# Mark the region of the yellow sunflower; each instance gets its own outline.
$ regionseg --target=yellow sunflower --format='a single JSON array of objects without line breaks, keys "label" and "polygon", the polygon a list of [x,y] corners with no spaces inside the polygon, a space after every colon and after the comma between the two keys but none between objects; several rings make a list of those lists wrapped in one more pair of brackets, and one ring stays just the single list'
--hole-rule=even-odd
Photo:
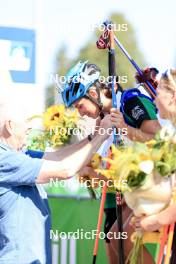
[{"label": "yellow sunflower", "polygon": [[49,107],[46,111],[43,116],[43,123],[44,127],[48,130],[54,128],[52,127],[56,127],[59,124],[63,122],[64,118],[65,110],[65,106],[61,104],[62,105],[56,105]]},{"label": "yellow sunflower", "polygon": [[67,109],[65,117],[66,117],[66,121],[72,122],[76,124],[78,121],[78,113],[77,109],[73,110]]}]

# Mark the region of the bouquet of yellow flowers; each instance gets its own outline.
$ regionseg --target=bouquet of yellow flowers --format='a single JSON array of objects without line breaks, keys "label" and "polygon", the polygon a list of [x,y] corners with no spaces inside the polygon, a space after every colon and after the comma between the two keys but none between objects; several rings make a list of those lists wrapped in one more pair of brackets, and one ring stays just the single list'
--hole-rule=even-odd
[{"label": "bouquet of yellow flowers", "polygon": [[34,116],[30,119],[37,118],[41,118],[42,122],[43,128],[42,130],[32,130],[29,136],[28,144],[28,148],[36,150],[40,150],[44,151],[46,147],[50,147],[52,148],[59,147],[65,144],[69,143],[74,134],[74,130],[77,130],[77,132],[81,132],[81,130],[78,126],[78,115],[76,110],[74,110],[66,109],[64,105],[60,104],[61,105],[55,105],[48,108],[47,109],[41,116]]},{"label": "bouquet of yellow flowers", "polygon": [[[176,132],[174,128],[163,128],[159,134],[157,135],[155,139],[145,143],[133,143],[133,145],[129,147],[125,147],[125,146],[117,148],[112,146],[113,159],[105,159],[110,165],[110,169],[98,169],[98,172],[108,178],[114,180],[114,185],[123,192],[126,203],[132,209],[135,216],[139,217],[158,213],[167,207],[171,201],[173,185],[173,180],[176,170]],[[137,263],[138,252],[135,249],[141,240],[143,235],[139,234],[135,241],[135,246],[131,254],[130,264]],[[119,182],[123,182],[126,181],[126,185],[120,185]]]},{"label": "bouquet of yellow flowers", "polygon": [[[112,159],[103,159],[110,164],[110,169],[98,169],[97,171],[109,179],[114,180],[114,185],[123,192],[127,203],[133,210],[136,216],[140,216],[145,214],[149,215],[161,210],[167,205],[170,200],[171,194],[171,181],[170,177],[176,170],[176,135],[175,131],[169,138],[167,130],[162,130],[159,135],[157,135],[155,140],[150,141],[145,144],[143,143],[134,143],[132,146],[128,147],[123,146],[118,148],[112,145]],[[122,182],[126,181],[125,187],[124,184],[120,187],[119,182]]]}]

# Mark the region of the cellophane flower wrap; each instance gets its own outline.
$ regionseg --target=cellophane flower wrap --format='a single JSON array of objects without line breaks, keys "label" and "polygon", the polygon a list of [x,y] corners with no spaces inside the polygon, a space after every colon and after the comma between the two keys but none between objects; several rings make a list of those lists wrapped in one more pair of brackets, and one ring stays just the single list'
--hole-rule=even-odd
[{"label": "cellophane flower wrap", "polygon": [[[109,179],[113,179],[116,187],[116,181],[118,184],[117,188],[123,192],[127,205],[131,208],[136,216],[151,215],[161,211],[169,204],[172,193],[172,176],[176,170],[176,133],[174,128],[163,128],[156,138],[146,143],[135,143],[131,146],[127,147],[118,147],[112,146],[113,159],[104,159],[110,164],[110,168],[106,170],[99,169],[98,172],[105,176]],[[123,182],[123,185],[119,186],[119,182]],[[124,180],[126,183],[124,186]]]}]

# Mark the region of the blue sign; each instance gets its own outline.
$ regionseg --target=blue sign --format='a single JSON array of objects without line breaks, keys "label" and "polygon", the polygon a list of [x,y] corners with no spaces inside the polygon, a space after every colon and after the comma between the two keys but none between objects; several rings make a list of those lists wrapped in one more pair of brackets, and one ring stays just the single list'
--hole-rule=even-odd
[{"label": "blue sign", "polygon": [[12,81],[16,83],[35,83],[35,31],[33,30],[18,28],[0,27],[0,68],[5,67],[2,69],[9,71]]}]

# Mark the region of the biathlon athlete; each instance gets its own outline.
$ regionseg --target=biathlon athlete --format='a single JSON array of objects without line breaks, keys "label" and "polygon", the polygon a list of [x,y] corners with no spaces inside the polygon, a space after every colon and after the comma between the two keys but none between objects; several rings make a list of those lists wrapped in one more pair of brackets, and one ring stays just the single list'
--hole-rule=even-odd
[{"label": "biathlon athlete", "polygon": [[[176,131],[176,69],[172,70],[167,70],[162,76],[160,80],[159,84],[157,88],[157,96],[155,101],[161,118],[171,121],[173,126],[174,127],[170,128]],[[174,202],[173,204],[167,207],[166,209],[159,213],[151,216],[145,217],[143,219],[139,219],[137,222],[137,227],[143,228],[146,231],[154,231],[159,230],[162,226],[169,225],[176,222],[176,205]],[[172,253],[171,264],[175,264],[176,262],[176,228],[175,228],[173,244]]]},{"label": "biathlon athlete", "polygon": [[[112,122],[116,125],[119,130],[119,127],[124,135],[124,131],[127,131],[127,137],[132,140],[144,142],[153,138],[156,133],[161,127],[157,119],[156,112],[156,108],[149,96],[144,94],[138,89],[133,89],[123,92],[122,89],[118,90],[117,95],[117,103],[119,110],[121,107],[121,112],[118,110],[111,109],[112,105],[112,97],[111,90],[107,83],[103,83],[99,82],[100,70],[95,64],[91,64],[87,62],[79,62],[67,73],[67,82],[62,93],[64,103],[68,107],[74,106],[79,112],[81,116],[87,116],[95,119],[111,113]],[[111,189],[107,194],[105,208],[105,213],[106,217],[105,222],[104,231],[106,235],[109,231],[116,220],[116,212],[115,191]],[[109,240],[107,236],[106,237],[106,249],[109,261],[109,263],[117,263],[117,252],[115,252],[112,245],[116,243],[116,239]],[[99,154],[106,156],[109,148],[113,141],[113,137],[110,137],[99,150]],[[87,166],[78,173],[82,176],[87,175],[92,175],[97,176],[95,172],[91,168]],[[131,211],[127,208],[127,212],[124,212],[126,219]],[[100,153],[101,149],[106,151],[104,153]],[[89,137],[90,141],[92,137],[91,134]],[[103,148],[106,144],[106,150]]]}]

